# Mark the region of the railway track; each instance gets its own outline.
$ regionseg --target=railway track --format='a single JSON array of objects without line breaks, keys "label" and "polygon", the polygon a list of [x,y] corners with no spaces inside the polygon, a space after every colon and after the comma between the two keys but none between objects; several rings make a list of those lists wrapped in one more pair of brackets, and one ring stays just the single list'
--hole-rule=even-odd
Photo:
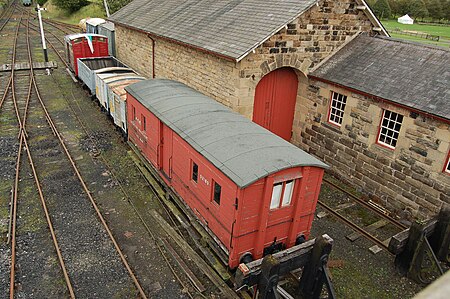
[{"label": "railway track", "polygon": [[[166,261],[167,265],[171,265],[169,261],[170,257],[167,253],[165,248],[164,243],[161,238],[153,234],[149,224],[139,212],[138,208],[136,206],[133,202],[133,199],[129,196],[125,190],[123,181],[115,175],[115,170],[101,154],[98,159],[102,160],[102,164],[107,165],[107,169],[111,174],[115,181],[119,182],[121,192],[125,195],[126,199],[134,209],[139,218],[141,218],[142,222],[146,228],[146,230],[157,246],[158,251],[159,251]],[[46,32],[50,34],[47,37],[47,41],[52,49],[56,52],[63,63],[64,60],[59,52],[63,52],[63,44],[62,40],[58,38],[56,34],[46,29]],[[366,237],[370,239],[377,244],[381,246],[384,244],[381,240],[378,240],[372,236],[369,232],[367,237],[364,233],[365,231],[364,229],[358,230],[359,226],[351,227],[357,230]],[[68,101],[66,96],[65,99],[73,114],[76,116],[77,110],[82,111],[76,101],[72,102]],[[186,289],[186,283],[182,279],[178,278],[176,271],[172,270],[173,273],[181,285]],[[90,134],[88,129],[83,125],[83,121],[78,118],[77,120],[79,124],[83,127],[84,132],[88,135]],[[321,203],[328,212],[334,214],[333,208],[330,207],[324,203]],[[174,216],[167,213],[167,217],[173,225],[175,221]],[[202,292],[192,292],[188,291],[188,296],[193,297],[197,295]],[[91,144],[97,144],[95,137],[91,136],[89,137]],[[50,26],[53,28],[62,32],[66,32],[55,26]],[[198,286],[191,280],[192,287],[197,288],[198,291]],[[374,209],[373,213],[381,214],[385,215],[376,209]],[[30,152],[28,145],[24,145],[27,150],[27,153]],[[396,226],[401,227],[395,223],[395,219],[391,222]],[[30,30],[35,30],[38,28],[31,26]],[[56,127],[56,125],[50,125],[50,128]],[[28,138],[23,137],[25,142]],[[38,88],[37,86],[33,87],[37,90]],[[96,145],[97,149],[101,146]],[[22,126],[25,128],[28,126],[24,125]],[[21,121],[26,124],[25,120]],[[179,224],[174,226],[179,227]],[[351,221],[347,224],[350,225]],[[155,191],[155,197],[157,194]],[[383,217],[382,215],[379,216]],[[73,97],[73,91],[72,94]]]},{"label": "railway track", "polygon": [[[365,230],[364,227],[361,227],[334,210],[331,206],[323,202],[318,202],[322,207],[327,210],[327,212],[338,218],[353,229],[372,242],[385,249],[387,249],[387,245],[386,240],[380,240],[374,236],[372,231],[372,233]],[[345,192],[348,197],[352,198],[355,202],[369,210],[376,215],[387,221],[397,228],[402,229],[406,227],[404,225],[388,215],[387,215],[380,210],[367,203],[367,202],[348,192],[332,182],[332,181],[325,180],[324,182],[341,192]],[[181,224],[175,225],[175,221],[173,215],[170,215],[170,212],[166,212],[173,225],[177,228]],[[115,173],[112,167],[108,166],[108,170],[112,173]],[[128,195],[126,196],[127,200],[132,204],[132,202]],[[71,107],[72,111],[75,113],[75,107]],[[160,199],[161,203],[164,205],[162,197]],[[107,165],[107,160],[102,161]],[[160,197],[155,191],[155,196]],[[49,42],[52,48],[53,42]],[[139,212],[135,207],[137,215]],[[144,225],[146,225],[145,221],[143,220]],[[91,141],[95,144],[95,140]],[[78,121],[81,123],[83,121]]]},{"label": "railway track", "polygon": [[[322,207],[326,212],[322,215],[330,214],[355,231],[356,232],[346,237],[351,241],[354,241],[362,236],[378,246],[380,248],[384,249],[389,253],[388,247],[391,236],[407,228],[407,226],[392,217],[381,208],[369,201],[369,202],[349,191],[330,179],[324,178],[323,182],[331,188],[339,192],[341,192],[348,201],[342,204],[334,205],[330,202],[326,202],[322,200],[318,200],[318,205]],[[356,209],[362,209],[364,214],[367,212],[371,214],[369,218],[376,220],[371,223],[356,223],[359,217],[354,215],[353,216],[344,215],[350,210]],[[377,237],[378,230],[390,225],[390,236],[385,236],[383,240]],[[373,246],[373,252],[377,254],[378,248]],[[320,212],[319,214],[318,214],[321,219]]]},{"label": "railway track", "polygon": [[15,2],[11,1],[8,6],[2,13],[0,16],[0,33],[9,21],[12,15],[15,8],[15,5],[12,4]]},{"label": "railway track", "polygon": [[[30,171],[34,179],[54,245],[67,287],[67,293],[71,298],[75,298],[75,292],[69,277],[76,277],[75,288],[80,295],[84,282],[73,267],[68,272],[63,259],[74,260],[74,256],[69,256],[77,252],[69,250],[75,240],[70,240],[70,232],[65,235],[62,221],[58,221],[58,216],[50,216],[47,206],[50,206],[54,215],[62,212],[61,207],[63,203],[47,205],[44,193],[51,194],[52,187],[55,190],[54,182],[49,182],[39,177],[38,172],[42,165],[41,153],[49,149],[40,147],[35,141],[36,137],[43,139],[53,138],[52,147],[58,144],[61,148],[58,154],[53,147],[52,150],[53,161],[47,156],[46,163],[57,165],[67,170],[72,168],[84,192],[92,206],[81,211],[84,215],[92,207],[96,212],[91,216],[99,218],[103,228],[97,223],[97,219],[93,219],[97,224],[93,223],[84,226],[77,224],[78,228],[86,232],[97,231],[102,242],[107,240],[101,236],[103,230],[107,235],[122,263],[114,265],[111,261],[111,257],[104,259],[108,267],[101,270],[107,278],[110,271],[127,273],[136,287],[137,292],[141,298],[147,298],[145,294],[98,208],[64,141],[41,96],[39,86],[32,65],[32,55],[29,40],[28,18],[24,23],[26,28],[27,57],[31,67],[28,75],[16,76],[17,71],[12,69],[9,81],[10,88],[6,87],[2,104],[8,99],[9,88],[16,119],[19,143],[15,168],[14,184],[11,208],[11,228],[9,233],[11,246],[11,256],[9,297],[14,298],[15,291],[18,285],[23,285],[16,280],[16,257],[21,251],[16,249],[17,232],[20,227],[20,221],[17,216],[20,209],[21,194],[26,192],[21,190],[24,172]],[[13,48],[12,65],[24,57],[23,46],[19,42],[23,13],[17,24]],[[58,227],[59,237],[65,244],[65,257],[61,252],[55,233],[54,226]],[[97,244],[98,247],[92,246],[95,251],[109,255],[103,247],[109,247],[104,244]],[[28,157],[29,165],[23,165],[23,156]],[[123,281],[112,281],[108,283],[123,285]],[[98,284],[99,291],[105,284],[105,280]],[[18,256],[17,260],[24,260],[23,256]],[[66,155],[65,163],[61,163],[65,158],[61,156]],[[89,240],[95,245],[96,240]],[[30,125],[28,119],[33,119]],[[96,279],[90,278],[90,283]],[[113,296],[113,292],[106,297]],[[53,193],[58,196],[58,191]],[[119,270],[122,266],[125,270]],[[87,293],[80,296],[85,297]],[[72,178],[71,183],[75,184]],[[65,175],[70,178],[70,174]],[[70,220],[65,217],[65,221]],[[81,215],[73,215],[77,217]]]},{"label": "railway track", "polygon": [[[178,255],[174,255],[174,250],[168,242],[166,238],[155,235],[150,228],[152,224],[145,220],[142,214],[138,209],[132,198],[125,189],[124,183],[116,174],[117,170],[111,165],[98,149],[102,147],[98,144],[98,139],[94,138],[82,119],[78,115],[82,110],[74,96],[74,91],[70,95],[74,101],[67,100],[67,97],[65,97],[68,106],[88,138],[94,149],[94,156],[98,159],[105,165],[107,170],[118,184],[120,189],[127,201],[132,207],[135,213],[141,221],[148,234],[155,243],[159,252],[163,257],[166,264],[171,270],[177,280],[183,287],[189,298],[200,297],[205,297],[201,293],[206,289],[196,276],[186,265],[182,258]],[[157,198],[163,208],[166,218],[181,237],[187,244],[187,239],[179,228],[180,224],[177,222],[176,217],[168,210],[159,194],[155,191],[154,187],[149,184],[155,198]],[[175,259],[177,264],[182,266],[182,271],[187,275],[189,287],[187,287],[185,282],[181,279],[168,259]],[[219,277],[214,277],[211,281],[223,293],[230,295],[226,297],[234,296],[224,284],[216,281]],[[58,56],[61,61],[68,66],[62,56],[58,54],[57,47],[54,42],[47,39],[48,43]],[[51,36],[55,34],[50,32]],[[59,41],[58,44],[64,44]],[[142,175],[144,179],[146,178]]]},{"label": "railway track", "polygon": [[[19,86],[27,86],[34,96],[33,100],[29,103],[30,111],[28,114],[24,112],[23,103],[19,105],[20,115],[28,115],[29,121],[25,121],[21,117],[22,127],[27,129],[27,134],[20,135],[22,143],[19,147],[25,149],[24,153],[31,153],[33,160],[33,168],[26,165],[17,166],[21,169],[21,174],[15,177],[20,177],[19,181],[24,181],[23,172],[32,173],[37,177],[42,168],[42,160],[46,160],[45,164],[58,165],[58,168],[68,169],[70,167],[60,161],[64,160],[54,149],[58,142],[68,156],[69,149],[64,147],[64,139],[57,130],[62,128],[66,132],[68,128],[64,127],[60,120],[52,121],[50,110],[52,109],[45,108],[46,97],[39,94],[42,87],[39,76],[33,80],[33,84],[22,84],[25,82],[20,82]],[[173,276],[184,291],[182,292],[187,296],[191,298],[205,297],[202,293],[205,289],[212,290],[210,285],[214,286],[210,279],[208,283],[200,282],[192,272],[188,275],[180,274],[181,265],[184,264],[182,273],[190,271],[183,258],[173,250],[176,246],[165,237],[154,233],[154,225],[144,218],[133,201],[132,195],[129,195],[125,189],[124,185],[128,183],[115,176],[113,167],[109,166],[107,161],[102,155],[98,156],[92,158],[96,164],[101,159],[101,162],[112,175],[115,181],[119,182],[120,189],[127,201],[132,207],[136,214],[142,221],[147,233],[156,245],[157,250],[162,258],[164,262],[165,267],[170,268]],[[63,63],[67,65],[62,57],[64,46],[62,39],[58,38],[58,34],[64,32],[53,26],[46,26],[47,40],[50,48],[54,50],[50,56],[52,58],[56,58],[55,53]],[[60,214],[54,208],[53,192],[55,188],[51,187],[45,187],[48,183],[48,176],[44,175],[40,178],[36,178],[37,184],[44,185],[39,194],[49,197],[48,202],[50,218],[58,222],[58,216],[52,216]],[[71,85],[70,89],[72,94],[68,97],[64,97],[67,105],[75,116],[80,112],[81,108],[76,101],[69,100],[71,95],[73,97],[79,90],[79,87]],[[70,262],[67,270],[69,281],[73,282],[73,292],[75,296],[79,296],[79,288],[77,278],[71,275]],[[94,143],[99,140],[94,136],[91,136],[84,125],[82,120],[78,118],[78,125],[84,128],[85,134],[89,136],[90,141]],[[19,25],[28,26],[30,31],[37,32],[37,27],[25,20],[19,21]],[[42,143],[43,147],[40,146],[43,140],[51,137],[52,134],[56,138],[51,147]],[[26,284],[24,281],[10,283],[11,286],[20,287]],[[86,195],[90,197],[91,190],[87,188],[87,184],[82,184]],[[66,184],[74,183],[70,177],[65,177]],[[69,259],[63,248],[62,253],[62,259]],[[15,190],[19,190],[18,197],[20,199],[22,184]],[[224,283],[215,282],[218,290]],[[55,85],[61,84],[57,79],[53,78]],[[166,214],[166,218],[172,223],[173,219]],[[36,114],[36,109],[41,109],[40,115]],[[9,103],[10,98],[6,97],[5,103]],[[62,229],[60,228],[56,230],[56,236]],[[72,297],[68,290],[64,293]],[[140,296],[145,298],[145,294],[140,292]],[[64,248],[64,240],[60,242]],[[54,157],[54,159],[49,159],[49,156]],[[54,184],[59,183],[55,179]],[[69,194],[63,194],[63,196],[69,196]],[[21,205],[19,200],[19,212]],[[60,224],[56,223],[55,228]],[[78,89],[74,93],[73,89]],[[21,154],[22,158],[26,154]],[[99,219],[102,215],[97,215]],[[56,139],[61,139],[57,142],[56,143]],[[228,287],[227,292],[231,291]],[[77,176],[81,173],[79,170]],[[44,202],[45,198],[40,201]]]}]

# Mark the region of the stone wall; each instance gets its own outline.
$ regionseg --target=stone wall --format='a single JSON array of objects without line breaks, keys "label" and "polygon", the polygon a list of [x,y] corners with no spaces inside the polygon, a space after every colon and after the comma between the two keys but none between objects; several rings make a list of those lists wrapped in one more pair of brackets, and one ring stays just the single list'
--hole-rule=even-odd
[{"label": "stone wall", "polygon": [[147,78],[152,78],[152,45],[151,41],[146,34],[138,31],[128,29],[119,25],[115,25],[116,47],[116,52],[117,58]]},{"label": "stone wall", "polygon": [[[306,77],[308,71],[360,32],[372,33],[373,26],[364,12],[357,9],[356,0],[323,0],[270,38],[239,62],[233,62],[209,53],[155,37],[155,74],[157,78],[167,78],[183,82],[248,117],[252,118],[255,89],[262,77],[271,71],[283,67],[290,67],[297,71],[299,82],[293,128],[293,137],[291,142],[317,156],[332,166],[332,171],[342,179],[370,193],[376,200],[405,217],[430,214],[444,202],[449,202],[450,186],[450,176],[442,172],[450,141],[448,126],[432,119],[414,115],[406,110],[370,99],[344,90],[339,91],[349,96],[343,126],[337,128],[327,123],[326,119],[328,110],[331,87],[321,82],[311,81]],[[152,41],[146,34],[116,25],[116,44],[118,58],[147,77],[152,77]],[[390,109],[405,116],[399,143],[394,151],[375,144],[382,108]]]},{"label": "stone wall", "polygon": [[[157,78],[167,78],[177,80],[190,86],[226,105],[251,119],[253,111],[253,103],[256,86],[260,79],[272,70],[285,66],[289,66],[299,70],[299,76],[329,55],[347,40],[359,32],[371,32],[373,26],[363,11],[357,9],[357,4],[355,0],[324,0],[319,2],[319,6],[314,6],[273,36],[238,63],[221,58],[210,53],[204,52],[155,37],[155,73]],[[116,24],[116,37],[117,57],[147,77],[152,77],[152,40],[145,34]]]},{"label": "stone wall", "polygon": [[[302,107],[305,117],[302,121],[303,130],[295,135],[296,144],[332,166],[332,172],[337,176],[370,194],[372,198],[404,218],[426,217],[436,213],[443,203],[450,203],[450,176],[443,171],[450,145],[450,135],[449,124],[388,103],[379,101],[326,83],[310,80]],[[397,146],[393,150],[377,144],[378,132],[383,108],[404,115]],[[332,91],[348,96],[342,126],[336,126],[327,121]]]},{"label": "stone wall", "polygon": [[[210,54],[159,38],[154,38],[155,44],[154,60],[155,62],[155,74],[156,78],[165,78],[175,80],[183,83],[207,95],[228,106],[233,108],[238,106],[237,91],[238,76],[239,72],[236,65],[236,62],[217,57]],[[144,33],[128,29],[122,26],[116,25],[117,49],[117,57],[131,67],[148,78],[152,78],[153,68],[153,61],[152,40]]]},{"label": "stone wall", "polygon": [[239,111],[248,117],[252,118],[254,96],[256,87],[261,78],[272,70],[282,67],[291,67],[298,70],[300,82],[304,75],[299,73],[307,74],[309,70],[358,33],[365,32],[372,34],[373,25],[363,11],[357,9],[358,3],[354,0],[345,0],[325,1],[321,0],[318,5],[311,8],[274,35],[241,61],[239,66],[240,70],[239,94]]}]

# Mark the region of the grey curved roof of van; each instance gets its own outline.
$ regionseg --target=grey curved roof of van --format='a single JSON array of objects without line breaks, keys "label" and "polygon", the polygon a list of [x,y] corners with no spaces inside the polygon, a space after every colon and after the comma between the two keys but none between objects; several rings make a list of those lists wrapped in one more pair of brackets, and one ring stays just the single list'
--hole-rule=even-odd
[{"label": "grey curved roof of van", "polygon": [[164,123],[185,140],[197,151],[241,188],[245,188],[256,181],[280,170],[298,166],[315,166],[327,169],[327,165],[307,153],[225,106],[179,82],[165,79],[151,79],[132,84],[125,88],[133,97],[146,107]]}]

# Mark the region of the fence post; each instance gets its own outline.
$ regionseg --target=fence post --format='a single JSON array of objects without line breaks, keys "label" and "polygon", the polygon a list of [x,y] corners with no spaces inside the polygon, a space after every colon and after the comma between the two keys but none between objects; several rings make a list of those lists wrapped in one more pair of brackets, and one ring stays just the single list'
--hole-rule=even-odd
[{"label": "fence post", "polygon": [[405,276],[408,272],[414,256],[419,246],[420,240],[423,235],[423,225],[416,222],[413,222],[410,228],[408,240],[404,250],[396,256],[395,260],[395,264],[398,270]]},{"label": "fence post", "polygon": [[437,224],[434,232],[430,240],[430,244],[436,254],[436,257],[441,261],[450,264],[450,248],[449,250],[450,244],[450,205],[446,205],[441,208],[438,218]]},{"label": "fence post", "polygon": [[264,257],[261,266],[261,278],[258,284],[259,299],[278,299],[279,297],[276,289],[278,282],[279,276],[280,264],[272,255],[268,255]]},{"label": "fence post", "polygon": [[324,265],[326,265],[328,260],[328,255],[330,254],[332,247],[332,239],[327,239],[322,236],[317,238],[312,251],[310,259],[308,263],[304,268],[302,276],[300,280],[299,287],[299,292],[302,298],[319,298],[323,287],[323,285],[326,279],[324,271]]}]

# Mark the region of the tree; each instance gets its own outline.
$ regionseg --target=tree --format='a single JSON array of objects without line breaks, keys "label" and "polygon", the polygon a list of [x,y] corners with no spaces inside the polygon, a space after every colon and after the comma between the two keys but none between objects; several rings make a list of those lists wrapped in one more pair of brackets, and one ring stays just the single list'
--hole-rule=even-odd
[{"label": "tree", "polygon": [[374,4],[373,9],[374,13],[380,18],[389,18],[391,14],[391,9],[387,0],[379,0]]},{"label": "tree", "polygon": [[53,3],[60,8],[66,10],[70,12],[74,12],[87,5],[90,2],[87,0],[53,0]]},{"label": "tree", "polygon": [[403,15],[408,14],[410,13],[409,8],[409,4],[410,0],[398,0],[397,2],[396,0],[397,6],[397,11],[399,15]]},{"label": "tree", "polygon": [[395,16],[399,15],[400,14],[399,9],[399,1],[397,0],[388,0],[389,5],[391,9],[391,14]]},{"label": "tree", "polygon": [[427,9],[429,13],[429,16],[433,19],[439,20],[443,18],[443,12],[442,5],[440,0],[425,0],[425,2]]},{"label": "tree", "polygon": [[442,17],[445,19],[450,20],[450,0],[440,0],[442,9]]},{"label": "tree", "polygon": [[108,2],[109,8],[111,13],[113,13],[117,11],[132,1],[133,0],[108,0]]},{"label": "tree", "polygon": [[423,1],[424,0],[411,0],[409,6],[409,10],[411,15],[416,18],[420,18],[422,19],[428,16],[430,14],[429,13],[425,4]]}]

